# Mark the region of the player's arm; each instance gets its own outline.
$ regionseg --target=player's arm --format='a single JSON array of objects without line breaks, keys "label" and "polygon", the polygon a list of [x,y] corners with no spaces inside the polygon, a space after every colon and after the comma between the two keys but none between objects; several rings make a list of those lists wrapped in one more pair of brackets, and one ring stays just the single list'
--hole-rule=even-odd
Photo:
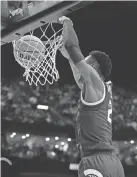
[{"label": "player's arm", "polygon": [[81,51],[79,46],[79,42],[75,31],[73,27],[73,25],[70,19],[64,17],[64,20],[62,16],[63,30],[63,36],[65,48],[67,51],[70,57],[75,65],[75,66],[84,78],[85,82],[91,86],[97,94],[102,95],[104,94],[104,87],[100,77],[97,72],[93,67],[88,64],[87,64]]},{"label": "player's arm", "polygon": [[79,80],[81,76],[80,72],[79,71],[76,67],[74,63],[70,57],[64,46],[59,49],[63,56],[68,59],[72,72],[75,80],[79,88],[82,89],[83,85],[80,81],[79,83]]}]

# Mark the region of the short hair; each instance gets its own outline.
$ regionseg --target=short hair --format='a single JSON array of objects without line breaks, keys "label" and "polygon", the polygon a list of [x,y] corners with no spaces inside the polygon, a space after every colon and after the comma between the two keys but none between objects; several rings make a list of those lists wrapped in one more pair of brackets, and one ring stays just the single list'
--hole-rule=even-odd
[{"label": "short hair", "polygon": [[105,80],[106,81],[110,75],[111,74],[112,66],[111,60],[109,56],[105,53],[100,51],[93,51],[88,54],[91,55],[92,55],[98,63],[99,63],[101,72]]}]

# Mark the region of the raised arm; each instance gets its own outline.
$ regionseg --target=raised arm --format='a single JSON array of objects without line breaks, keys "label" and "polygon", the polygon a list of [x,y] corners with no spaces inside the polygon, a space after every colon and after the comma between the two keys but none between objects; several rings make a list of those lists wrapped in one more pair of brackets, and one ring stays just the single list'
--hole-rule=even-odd
[{"label": "raised arm", "polygon": [[87,84],[89,84],[93,87],[91,88],[99,89],[103,91],[104,89],[101,79],[99,75],[95,69],[90,65],[86,63],[85,59],[80,49],[79,44],[78,38],[75,31],[73,27],[73,23],[72,22],[69,18],[65,17],[61,17],[60,20],[60,21],[63,25],[63,37],[65,49],[66,49],[69,55],[69,56],[73,62],[75,66],[80,73],[83,77]]},{"label": "raised arm", "polygon": [[82,89],[83,86],[81,82],[79,82],[79,80],[81,76],[80,72],[79,71],[76,67],[74,63],[70,57],[64,46],[63,46],[59,49],[63,56],[67,59],[68,59],[72,72],[75,80],[79,88]]}]

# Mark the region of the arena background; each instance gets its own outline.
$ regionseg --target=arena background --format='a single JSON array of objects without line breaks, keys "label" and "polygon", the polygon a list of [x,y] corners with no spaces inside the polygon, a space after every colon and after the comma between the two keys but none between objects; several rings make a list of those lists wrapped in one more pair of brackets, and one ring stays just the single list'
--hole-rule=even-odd
[{"label": "arena background", "polygon": [[[28,85],[22,75],[24,71],[14,60],[11,44],[7,44],[1,47],[1,121],[2,125],[1,130],[1,138],[2,142],[1,146],[2,152],[1,156],[6,157],[12,161],[12,166],[2,160],[2,177],[23,177],[27,176],[32,177],[36,176],[41,177],[59,176],[66,177],[77,177],[77,165],[80,159],[75,146],[75,135],[74,130],[75,116],[77,109],[76,103],[79,97],[79,90],[76,85],[73,78],[72,73],[67,60],[63,58],[59,52],[57,54],[57,68],[60,74],[60,80],[52,85],[40,86],[36,87]],[[136,61],[137,55],[137,2],[96,2],[87,7],[74,12],[69,16],[72,20],[80,42],[80,47],[85,57],[92,50],[97,49],[105,52],[112,58],[113,69],[111,79],[113,83],[113,97],[114,101],[113,116],[113,141],[116,147],[116,151],[124,166],[126,177],[135,177],[137,174],[137,77]],[[39,104],[48,106],[47,110],[36,109]]]}]

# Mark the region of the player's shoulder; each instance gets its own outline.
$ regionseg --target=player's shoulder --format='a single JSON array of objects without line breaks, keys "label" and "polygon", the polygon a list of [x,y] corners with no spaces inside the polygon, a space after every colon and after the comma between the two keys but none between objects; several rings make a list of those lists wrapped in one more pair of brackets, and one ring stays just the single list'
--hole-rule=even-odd
[{"label": "player's shoulder", "polygon": [[[101,83],[103,86],[103,90],[101,90],[100,96],[97,96],[98,93],[90,86],[88,87],[87,85],[88,90],[87,88],[86,94],[82,94],[82,91],[81,94],[81,100],[84,105],[91,106],[99,105],[101,103],[105,100],[107,89],[106,90],[106,85],[102,80],[101,82],[103,83]],[[83,98],[83,95],[87,95],[86,98]]]},{"label": "player's shoulder", "polygon": [[[112,94],[112,83],[113,82],[109,81],[106,82],[102,80],[101,83],[102,81],[103,87],[103,92],[101,98],[97,101],[91,101],[89,102],[84,99],[82,95],[82,91],[81,94],[81,100],[84,105],[91,106],[96,106],[102,104],[104,101],[105,103],[106,98],[108,98],[110,94],[111,96]],[[89,99],[90,97],[90,95],[91,91],[88,95],[87,93],[88,97]]]}]

